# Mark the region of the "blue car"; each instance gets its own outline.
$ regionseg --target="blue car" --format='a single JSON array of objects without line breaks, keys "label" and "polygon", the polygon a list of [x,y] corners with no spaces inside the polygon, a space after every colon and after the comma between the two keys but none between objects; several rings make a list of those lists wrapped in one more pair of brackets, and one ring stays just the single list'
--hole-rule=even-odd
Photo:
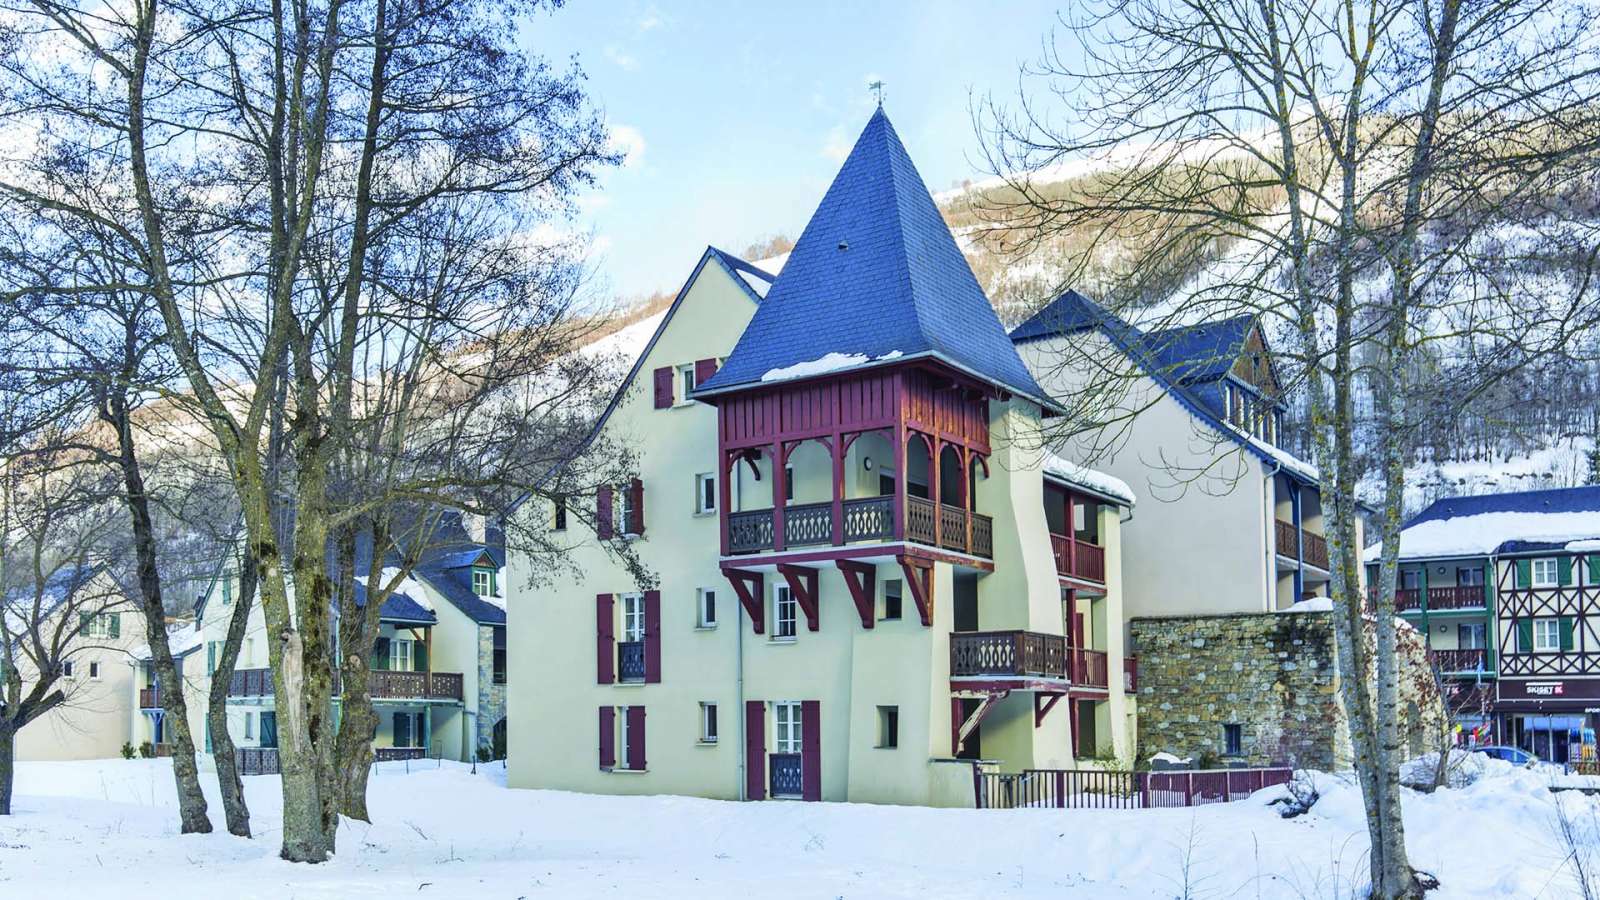
[{"label": "blue car", "polygon": [[1482,746],[1474,748],[1474,752],[1481,753],[1494,758],[1503,760],[1521,766],[1529,765],[1539,760],[1535,755],[1516,747],[1508,746]]}]

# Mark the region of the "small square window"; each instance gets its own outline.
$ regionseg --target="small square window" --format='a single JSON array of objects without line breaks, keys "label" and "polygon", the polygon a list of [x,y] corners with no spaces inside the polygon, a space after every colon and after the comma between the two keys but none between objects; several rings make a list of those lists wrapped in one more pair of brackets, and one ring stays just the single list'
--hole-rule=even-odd
[{"label": "small square window", "polygon": [[877,747],[885,749],[898,748],[898,706],[877,706],[878,730]]},{"label": "small square window", "polygon": [[697,618],[696,625],[700,628],[713,628],[717,627],[716,591],[711,588],[698,588],[697,593]]},{"label": "small square window", "polygon": [[700,702],[700,735],[699,739],[701,743],[712,744],[717,743],[718,736],[717,705],[714,703]]},{"label": "small square window", "polygon": [[884,581],[883,590],[883,612],[881,618],[885,620],[899,620],[902,615],[902,593],[903,587],[901,579],[889,579]]},{"label": "small square window", "polygon": [[496,596],[495,574],[494,570],[486,568],[474,568],[472,572],[473,589],[475,594],[486,597]]},{"label": "small square window", "polygon": [[1532,587],[1553,587],[1558,585],[1558,572],[1556,558],[1540,558],[1531,561]]},{"label": "small square window", "polygon": [[1242,745],[1242,725],[1231,723],[1223,726],[1223,741],[1224,745],[1223,754],[1227,756],[1243,756]]},{"label": "small square window", "polygon": [[556,531],[565,531],[567,528],[567,508],[565,498],[555,498],[553,506],[553,512],[552,529]]},{"label": "small square window", "polygon": [[699,516],[714,513],[717,508],[717,482],[715,473],[700,473],[695,476],[695,490],[694,513]]}]

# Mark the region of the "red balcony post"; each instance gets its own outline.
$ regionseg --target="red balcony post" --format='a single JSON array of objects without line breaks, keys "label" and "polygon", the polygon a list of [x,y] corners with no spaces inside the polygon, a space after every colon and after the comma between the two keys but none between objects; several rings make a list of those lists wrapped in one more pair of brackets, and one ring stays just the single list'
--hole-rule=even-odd
[{"label": "red balcony post", "polygon": [[773,550],[781,553],[785,548],[785,500],[787,489],[785,472],[787,455],[784,450],[784,444],[781,439],[771,444],[773,505]]},{"label": "red balcony post", "polygon": [[831,520],[831,542],[833,546],[841,546],[845,543],[844,538],[843,504],[844,496],[844,457],[845,453],[842,432],[835,430],[832,435],[829,445],[832,465],[832,480],[833,486]]}]

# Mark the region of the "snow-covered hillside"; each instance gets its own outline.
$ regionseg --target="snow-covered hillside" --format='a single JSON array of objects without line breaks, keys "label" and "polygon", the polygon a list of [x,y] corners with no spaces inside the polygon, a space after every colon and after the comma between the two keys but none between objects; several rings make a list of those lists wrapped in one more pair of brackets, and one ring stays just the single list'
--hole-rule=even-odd
[{"label": "snow-covered hillside", "polygon": [[[1240,802],[1189,809],[981,811],[781,802],[747,804],[667,797],[617,797],[506,789],[498,764],[473,773],[458,763],[382,763],[370,783],[374,824],[343,822],[336,859],[315,867],[278,860],[279,786],[276,776],[245,779],[256,837],[178,836],[169,761],[116,761],[20,764],[15,816],[0,819],[0,897],[95,897],[160,900],[394,897],[443,898],[771,898],[1105,898],[1347,898],[1364,868],[1365,837],[1358,790],[1331,775],[1318,778],[1323,798],[1307,815],[1285,821],[1268,804],[1282,787]],[[1413,863],[1443,879],[1438,899],[1576,896],[1555,834],[1557,798],[1547,790],[1548,775],[1492,761],[1486,775],[1466,788],[1405,797],[1406,830]],[[1560,799],[1578,817],[1600,816],[1600,800],[1569,792]]]}]

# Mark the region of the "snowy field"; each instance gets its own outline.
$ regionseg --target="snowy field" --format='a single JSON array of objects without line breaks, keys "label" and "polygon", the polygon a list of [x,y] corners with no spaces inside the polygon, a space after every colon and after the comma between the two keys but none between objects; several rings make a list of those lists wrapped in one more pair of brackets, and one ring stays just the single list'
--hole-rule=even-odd
[{"label": "snowy field", "polygon": [[[1267,803],[1283,789],[1269,789],[1244,802],[1193,809],[1134,811],[1054,810],[980,811],[789,803],[742,804],[667,797],[627,798],[506,789],[498,764],[473,773],[458,764],[384,764],[371,782],[375,825],[344,823],[336,861],[316,867],[278,861],[278,782],[274,776],[246,779],[257,837],[177,836],[169,762],[165,760],[20,764],[16,815],[0,821],[0,898],[273,898],[696,898],[1296,898],[1350,897],[1365,851],[1358,792],[1328,776],[1318,779],[1324,798],[1308,815],[1283,821]],[[1413,862],[1443,878],[1439,898],[1565,898],[1579,895],[1565,868],[1548,775],[1497,763],[1468,787],[1409,797],[1405,815]],[[1592,823],[1600,801],[1567,792],[1560,802]]]}]

